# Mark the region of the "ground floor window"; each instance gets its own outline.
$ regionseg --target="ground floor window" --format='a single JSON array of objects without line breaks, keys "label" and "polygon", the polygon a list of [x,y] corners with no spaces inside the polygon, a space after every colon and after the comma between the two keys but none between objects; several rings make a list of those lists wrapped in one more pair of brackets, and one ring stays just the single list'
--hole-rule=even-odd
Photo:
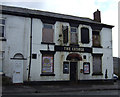
[{"label": "ground floor window", "polygon": [[93,74],[97,75],[101,75],[102,73],[102,54],[93,54]]},{"label": "ground floor window", "polygon": [[83,65],[83,73],[86,74],[90,74],[90,63],[88,62],[84,62]]},{"label": "ground floor window", "polygon": [[43,50],[39,51],[42,53],[42,59],[41,72],[41,77],[43,75],[44,76],[48,76],[46,75],[50,76],[54,76],[54,56],[55,52],[53,51],[41,51]]},{"label": "ground floor window", "polygon": [[53,55],[47,54],[43,54],[42,59],[42,73],[53,73],[54,64],[53,63]]},{"label": "ground floor window", "polygon": [[69,62],[63,62],[63,74],[69,74]]}]

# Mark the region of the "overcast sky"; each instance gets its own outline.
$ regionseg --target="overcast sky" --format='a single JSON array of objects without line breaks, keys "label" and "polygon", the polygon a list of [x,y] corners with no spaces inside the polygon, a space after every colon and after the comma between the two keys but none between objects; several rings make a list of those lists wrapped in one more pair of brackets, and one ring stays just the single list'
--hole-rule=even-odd
[{"label": "overcast sky", "polygon": [[113,42],[113,56],[118,57],[118,3],[120,0],[1,0],[0,2],[5,5],[15,6],[19,7],[23,7],[32,9],[36,9],[40,10],[53,12],[65,14],[77,16],[82,17],[87,17],[93,19],[93,12],[95,12],[98,8],[101,12],[101,19],[102,23],[109,24],[109,25],[113,25],[115,26],[112,31],[113,32],[112,34],[113,38],[112,36]]}]

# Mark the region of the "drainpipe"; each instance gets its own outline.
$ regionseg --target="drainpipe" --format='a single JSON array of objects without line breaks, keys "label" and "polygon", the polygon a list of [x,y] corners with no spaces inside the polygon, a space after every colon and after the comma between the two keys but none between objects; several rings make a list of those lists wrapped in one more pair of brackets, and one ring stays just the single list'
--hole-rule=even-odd
[{"label": "drainpipe", "polygon": [[30,81],[30,77],[31,65],[32,52],[32,17],[31,19],[31,23],[30,36],[30,56],[29,63],[28,76],[28,81]]}]

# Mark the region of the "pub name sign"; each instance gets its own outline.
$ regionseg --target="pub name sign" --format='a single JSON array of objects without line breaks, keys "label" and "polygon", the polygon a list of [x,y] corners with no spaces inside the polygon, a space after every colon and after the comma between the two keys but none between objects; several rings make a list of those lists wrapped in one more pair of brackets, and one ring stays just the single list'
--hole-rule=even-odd
[{"label": "pub name sign", "polygon": [[88,47],[79,47],[65,46],[55,46],[55,51],[59,51],[63,52],[61,51],[66,52],[83,52],[92,53],[92,48]]}]

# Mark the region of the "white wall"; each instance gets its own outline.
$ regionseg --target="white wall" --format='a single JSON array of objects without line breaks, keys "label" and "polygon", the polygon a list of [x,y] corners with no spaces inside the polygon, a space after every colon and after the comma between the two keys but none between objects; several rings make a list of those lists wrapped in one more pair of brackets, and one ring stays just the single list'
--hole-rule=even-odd
[{"label": "white wall", "polygon": [[[13,67],[12,66],[13,61],[9,58],[13,58],[13,57],[16,53],[20,53],[28,60],[24,60],[23,69],[24,67],[24,81],[26,81],[27,80],[28,70],[27,70],[29,63],[30,42],[30,35],[31,23],[31,19],[26,17],[13,16],[9,15],[3,15],[4,18],[6,18],[6,28],[5,26],[6,37],[7,41],[4,41],[5,60],[4,59],[3,69],[4,73],[8,76],[12,77],[12,73],[11,71]],[[42,28],[43,24],[41,20],[33,18],[32,31],[32,54],[37,54],[37,59],[32,59],[30,77],[31,81],[46,81],[65,80],[69,80],[70,76],[69,74],[63,74],[63,61],[66,61],[66,57],[72,52],[56,52],[54,56],[54,72],[55,76],[40,76],[41,72],[42,65],[41,58],[42,60],[42,55],[40,51],[41,50],[47,50],[47,45],[45,44],[41,44],[42,40]],[[107,28],[102,28],[101,33],[100,31],[101,37],[101,46],[104,48],[93,48],[93,53],[103,53],[102,62],[102,69],[103,75],[101,76],[92,76],[92,68],[93,70],[92,61],[92,54],[88,53],[79,53],[82,57],[83,59],[83,55],[86,55],[88,57],[85,59],[82,60],[84,61],[79,61],[78,64],[78,78],[79,80],[96,79],[105,79],[105,71],[107,68],[108,72],[108,78],[110,79],[112,78],[113,70],[112,50],[112,30]],[[82,25],[80,24],[78,28],[79,43],[80,47],[92,47],[92,30],[90,26]],[[58,40],[59,38],[59,34],[63,33],[62,32],[62,25],[66,25],[69,26],[69,37],[70,35],[70,27],[69,23],[61,22],[57,21],[54,25],[55,30],[54,31],[54,41],[56,45],[62,45],[62,42]],[[86,27],[89,29],[90,33],[90,43],[88,44],[82,44],[81,42],[80,35],[80,31],[81,27]],[[80,73],[80,69],[83,69],[83,62],[90,62],[90,74],[86,74]],[[49,45],[50,49],[50,51],[54,51],[54,45]],[[69,46],[70,40],[67,45],[68,46]]]},{"label": "white wall", "polygon": [[[5,23],[5,31],[6,37],[5,35],[6,41],[4,41],[4,45],[5,47],[4,52],[5,50],[5,61],[3,65],[3,70],[6,75],[7,76],[12,77],[12,72],[13,66],[12,62],[13,63],[11,59],[9,58],[13,58],[16,53],[20,53],[23,54],[24,58],[28,59],[29,57],[29,46],[30,42],[29,44],[30,40],[29,38],[30,36],[30,18],[21,17],[17,16],[7,15],[3,15],[3,18],[4,16],[6,22]],[[27,80],[27,70],[28,60],[24,60],[23,69],[24,67],[24,80]]]},{"label": "white wall", "polygon": [[[36,53],[37,55],[37,59],[32,59],[32,63],[31,78],[32,81],[46,81],[63,80],[68,80],[70,79],[70,75],[68,74],[63,74],[63,61],[66,61],[66,58],[68,54],[73,52],[56,52],[54,58],[54,72],[55,76],[40,76],[41,72],[41,67],[42,61],[41,63],[42,55],[40,52],[40,50],[47,50],[47,45],[45,44],[41,44],[42,40],[42,24],[41,20],[37,19],[34,19],[33,22],[33,43],[33,53]],[[84,54],[85,55],[88,57],[85,59],[83,59],[83,61],[78,62],[78,78],[79,80],[96,79],[105,79],[105,74],[106,68],[108,71],[108,78],[111,79],[112,77],[113,72],[112,57],[112,45],[111,41],[112,37],[111,36],[112,34],[111,29],[105,28],[103,28],[100,33],[101,35],[101,46],[104,48],[93,48],[93,53],[103,53],[102,62],[102,69],[103,75],[92,76],[92,68],[93,70],[92,61],[92,54],[88,53],[78,53],[82,56],[82,58]],[[79,45],[82,47],[92,47],[92,30],[90,26],[83,25],[79,25],[78,30],[80,31],[78,32],[79,38]],[[62,34],[62,25],[67,25],[69,28],[69,34],[70,32],[70,27],[69,23],[61,22],[56,22],[54,25],[55,28],[54,32],[55,34],[54,41],[56,44],[57,45],[63,45],[62,42],[62,38],[59,37],[59,34]],[[80,29],[83,27],[87,27],[89,29],[90,33],[90,43],[88,44],[82,44],[81,41],[80,32],[81,34]],[[83,62],[90,62],[90,74],[86,74],[80,73],[80,69],[83,69]],[[53,51],[54,51],[54,45],[50,45],[50,50]],[[70,40],[67,45],[68,46],[70,42]],[[106,36],[110,38],[108,38],[104,37]],[[59,38],[61,41],[58,41]]]}]

